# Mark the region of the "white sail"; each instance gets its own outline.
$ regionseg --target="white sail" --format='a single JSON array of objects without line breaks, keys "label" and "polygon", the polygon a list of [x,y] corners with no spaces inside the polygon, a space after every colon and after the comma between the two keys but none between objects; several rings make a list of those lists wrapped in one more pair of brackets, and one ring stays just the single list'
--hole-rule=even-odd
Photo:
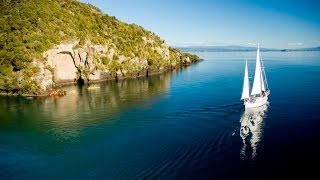
[{"label": "white sail", "polygon": [[244,76],[243,87],[241,99],[244,99],[249,98],[249,86],[248,71],[247,62],[246,60],[245,71]]},{"label": "white sail", "polygon": [[263,82],[262,78],[263,79],[261,75],[261,69],[260,54],[259,45],[258,45],[256,61],[255,72],[253,85],[251,95],[260,94],[261,94],[262,86]]},{"label": "white sail", "polygon": [[261,89],[262,91],[266,91],[264,78],[262,72],[261,73]]}]

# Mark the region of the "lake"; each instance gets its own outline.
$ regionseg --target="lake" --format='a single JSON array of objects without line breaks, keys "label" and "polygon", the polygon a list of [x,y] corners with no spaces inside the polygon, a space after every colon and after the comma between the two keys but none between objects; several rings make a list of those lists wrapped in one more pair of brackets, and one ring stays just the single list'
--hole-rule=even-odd
[{"label": "lake", "polygon": [[[147,78],[104,82],[95,85],[101,88],[88,90],[86,86],[81,88],[73,85],[66,87],[67,95],[60,98],[45,97],[37,98],[13,97],[0,97],[0,179],[152,179],[252,179],[266,177],[275,178],[279,175],[304,175],[317,174],[312,163],[318,163],[320,135],[319,127],[320,116],[318,112],[320,99],[320,52],[261,52],[270,89],[269,104],[256,112],[246,112],[240,99],[242,88],[245,59],[248,59],[249,77],[253,76],[256,51],[250,52],[194,52],[205,60],[191,66]],[[250,132],[245,135],[240,132],[245,123],[250,124]]]}]

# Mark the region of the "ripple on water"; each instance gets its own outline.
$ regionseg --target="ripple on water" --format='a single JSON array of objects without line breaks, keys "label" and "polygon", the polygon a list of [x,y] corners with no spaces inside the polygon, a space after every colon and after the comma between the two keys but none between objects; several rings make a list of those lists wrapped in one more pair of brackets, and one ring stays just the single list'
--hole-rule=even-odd
[{"label": "ripple on water", "polygon": [[[135,171],[135,175],[130,177],[141,178],[154,178],[163,176],[164,177],[168,176],[173,177],[174,174],[178,174],[185,169],[196,169],[202,166],[203,162],[222,159],[221,153],[228,152],[229,145],[234,132],[234,128],[225,128],[229,122],[225,117],[223,120],[216,120],[217,114],[226,113],[228,112],[222,112],[224,108],[220,106],[219,113],[217,110],[209,112],[205,110],[190,109],[179,113],[175,112],[166,114],[165,119],[161,121],[161,128],[165,128],[167,137],[158,138],[159,142],[153,146],[148,153],[153,154],[150,156],[157,156],[152,160],[144,159],[143,154],[138,163],[133,166],[129,165],[124,165],[115,170],[120,172],[115,174],[133,174]],[[212,126],[208,125],[208,121],[212,121]],[[220,125],[216,125],[217,121],[221,121]],[[213,116],[209,118],[208,114]],[[121,177],[113,177],[117,179]],[[188,120],[185,119],[189,116]]]}]

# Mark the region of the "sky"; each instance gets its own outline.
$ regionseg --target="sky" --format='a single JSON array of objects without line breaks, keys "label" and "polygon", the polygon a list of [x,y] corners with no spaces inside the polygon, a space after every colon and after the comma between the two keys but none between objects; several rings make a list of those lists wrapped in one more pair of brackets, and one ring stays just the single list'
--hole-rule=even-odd
[{"label": "sky", "polygon": [[261,47],[274,48],[294,48],[313,47],[320,46],[320,0],[79,0],[82,2],[89,3],[97,7],[110,16],[114,16],[119,20],[129,24],[135,23],[156,34],[168,44],[171,46],[189,46],[234,45],[255,46],[258,42]]}]

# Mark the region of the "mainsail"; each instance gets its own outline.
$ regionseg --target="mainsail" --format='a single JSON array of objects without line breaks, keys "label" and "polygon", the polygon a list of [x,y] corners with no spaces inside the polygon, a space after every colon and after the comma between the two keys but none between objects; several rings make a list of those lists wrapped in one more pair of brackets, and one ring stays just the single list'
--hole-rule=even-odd
[{"label": "mainsail", "polygon": [[245,71],[244,76],[243,87],[241,99],[244,99],[249,98],[249,84],[248,73],[247,60],[246,62]]},{"label": "mainsail", "polygon": [[251,95],[260,94],[261,94],[262,90],[265,90],[263,77],[262,76],[261,65],[260,58],[260,54],[259,45],[258,45],[256,61],[255,72],[253,85]]}]

